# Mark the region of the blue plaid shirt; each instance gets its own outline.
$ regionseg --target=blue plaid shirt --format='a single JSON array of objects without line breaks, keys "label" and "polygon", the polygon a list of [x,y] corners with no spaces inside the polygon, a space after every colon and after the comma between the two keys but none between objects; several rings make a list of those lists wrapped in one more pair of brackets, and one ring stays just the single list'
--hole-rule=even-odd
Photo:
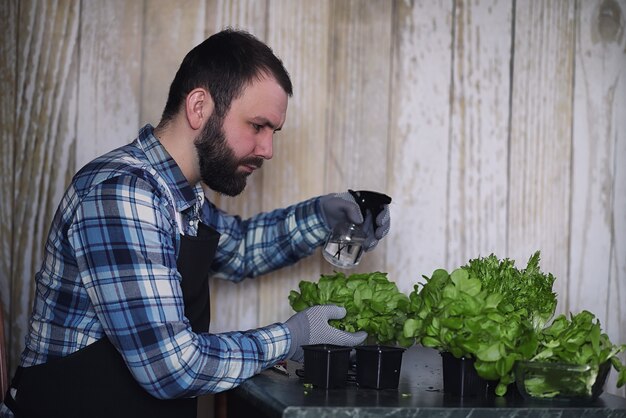
[{"label": "blue plaid shirt", "polygon": [[36,296],[21,366],[31,366],[66,356],[102,338],[106,335],[121,354],[136,380],[152,395],[159,398],[193,397],[201,394],[226,390],[285,358],[291,343],[289,332],[282,323],[253,330],[218,334],[195,334],[184,316],[183,300],[176,263],[180,227],[185,234],[196,235],[199,219],[205,222],[222,234],[212,267],[213,273],[227,280],[237,281],[262,274],[290,264],[312,253],[328,233],[320,212],[318,198],[243,220],[225,213],[205,199],[200,185],[190,186],[176,164],[152,133],[152,127],[148,125],[141,129],[135,141],[94,160],[77,173],[62,200],[54,218],[46,245],[43,265],[36,277]]}]

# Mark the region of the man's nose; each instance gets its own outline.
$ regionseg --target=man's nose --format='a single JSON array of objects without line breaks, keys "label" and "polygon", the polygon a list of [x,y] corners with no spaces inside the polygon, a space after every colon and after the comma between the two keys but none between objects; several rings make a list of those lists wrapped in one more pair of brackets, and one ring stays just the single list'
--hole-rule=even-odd
[{"label": "man's nose", "polygon": [[271,131],[266,132],[268,133],[263,133],[258,139],[256,148],[255,153],[258,156],[268,160],[272,158],[273,154],[273,133],[275,133]]}]

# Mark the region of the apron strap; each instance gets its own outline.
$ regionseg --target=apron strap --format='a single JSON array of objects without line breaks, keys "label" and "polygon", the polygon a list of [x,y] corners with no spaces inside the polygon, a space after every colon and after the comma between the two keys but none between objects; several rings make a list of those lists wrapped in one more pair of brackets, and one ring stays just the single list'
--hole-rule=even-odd
[{"label": "apron strap", "polygon": [[20,409],[10,392],[12,388],[9,388],[6,393],[3,401],[5,405],[13,414],[15,418],[21,418],[22,416]]},{"label": "apron strap", "polygon": [[15,418],[21,418],[22,416],[20,409],[11,392],[12,389],[16,389],[19,385],[21,379],[22,373],[22,367],[17,367],[17,369],[9,387],[6,393],[3,401],[6,407],[14,414]]}]

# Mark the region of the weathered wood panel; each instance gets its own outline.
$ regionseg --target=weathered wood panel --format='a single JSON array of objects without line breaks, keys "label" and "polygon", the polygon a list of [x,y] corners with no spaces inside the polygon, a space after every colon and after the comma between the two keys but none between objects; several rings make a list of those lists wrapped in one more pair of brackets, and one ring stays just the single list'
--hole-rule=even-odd
[{"label": "weathered wood panel", "polygon": [[[282,59],[291,77],[294,88],[294,95],[290,100],[286,123],[282,131],[275,136],[274,147],[274,158],[264,167],[263,190],[271,193],[264,192],[262,203],[264,210],[271,210],[277,207],[283,207],[324,193],[324,165],[327,146],[325,140],[328,112],[327,105],[330,99],[328,88],[330,35],[328,30],[331,11],[329,0],[299,3],[288,0],[271,2],[268,11],[268,43]],[[287,299],[290,289],[296,289],[300,279],[313,280],[318,278],[320,273],[320,254],[318,250],[310,257],[292,266],[259,279],[259,326],[279,321],[284,321],[293,314]]]},{"label": "weathered wood panel", "polygon": [[139,125],[142,126],[147,123],[157,126],[166,103],[170,85],[182,60],[187,52],[205,39],[205,0],[187,0],[174,2],[166,0],[146,0],[144,5],[143,26],[143,40],[141,50],[143,58],[141,64],[141,92]]},{"label": "weathered wood panel", "polygon": [[468,1],[459,0],[455,2],[452,89],[451,138],[447,219],[447,247],[446,264],[454,268],[466,263],[468,259],[493,253],[501,257],[506,256],[508,153],[510,70],[512,26],[512,0]]},{"label": "weathered wood panel", "polygon": [[[324,164],[324,188],[330,192],[345,192],[348,188],[356,190],[363,189],[389,193],[387,175],[389,116],[389,89],[391,73],[392,21],[393,3],[385,0],[363,2],[356,0],[333,2],[331,6],[330,34],[331,44],[329,68],[329,112],[326,135],[326,154]],[[382,242],[374,251],[365,254],[356,271],[385,270],[386,242]],[[330,273],[334,268],[322,260],[322,272]]]},{"label": "weathered wood panel", "polygon": [[77,169],[95,157],[128,143],[136,137],[140,107],[143,7],[142,2],[83,0],[81,4],[80,51],[80,65],[78,107],[79,111],[77,128],[76,165]]},{"label": "weathered wood panel", "polygon": [[516,3],[511,112],[508,205],[508,241],[509,255],[522,269],[531,255],[537,250],[541,250],[541,267],[543,271],[552,272],[557,278],[554,284],[559,300],[557,307],[559,313],[564,312],[566,307],[569,246],[569,196],[572,146],[571,142],[572,134],[574,59],[574,3],[568,0],[560,1],[547,0]]},{"label": "weathered wood panel", "polygon": [[[600,21],[603,28],[603,38],[611,39],[611,35],[619,35],[614,37],[615,43],[611,47],[608,53],[614,57],[616,67],[620,69],[619,81],[614,93],[612,116],[611,120],[615,127],[610,134],[615,140],[613,160],[614,174],[612,210],[612,240],[607,310],[609,315],[604,325],[606,331],[615,343],[626,343],[626,115],[626,1],[622,0],[617,5],[609,2],[608,10],[601,10],[602,17]],[[616,373],[612,372],[607,385],[610,392],[626,397],[626,386],[615,390]],[[621,354],[622,363],[626,363],[626,353]]]},{"label": "weathered wood panel", "polygon": [[626,0],[579,1],[579,24],[577,28],[576,72],[573,129],[573,155],[571,245],[569,294],[569,311],[576,312],[586,309],[595,314],[613,342],[626,342],[626,281],[625,262],[626,256],[624,218],[623,194],[624,188],[624,161],[618,159],[622,154],[626,136],[624,125],[626,102],[626,36],[625,32]]},{"label": "weathered wood panel", "polygon": [[[295,86],[284,130],[275,137],[275,158],[251,178],[245,193],[234,199],[208,193],[220,207],[244,217],[324,193],[363,188],[387,191],[393,198],[391,235],[355,271],[385,270],[407,292],[424,275],[439,267],[454,268],[474,257],[492,252],[523,264],[534,250],[542,249],[542,268],[556,274],[560,312],[587,309],[597,314],[613,341],[626,342],[626,183],[625,0],[563,1],[460,0],[372,1],[205,0],[124,2],[7,0],[0,7],[3,41],[0,47],[0,134],[2,141],[0,223],[2,300],[11,304],[11,356],[14,364],[20,353],[30,309],[34,273],[40,266],[44,238],[64,187],[79,166],[96,155],[132,140],[142,123],[158,123],[170,83],[183,55],[199,41],[227,26],[242,27],[266,41],[285,62]],[[214,332],[249,328],[288,318],[291,313],[286,297],[301,279],[313,280],[332,269],[318,253],[297,265],[259,279],[234,284],[212,279]]]},{"label": "weathered wood panel", "polygon": [[15,171],[14,175],[13,202],[14,215],[12,251],[11,322],[21,325],[11,327],[10,366],[15,367],[23,346],[26,328],[31,308],[35,273],[39,269],[43,251],[43,243],[52,217],[67,181],[68,172],[73,171],[73,160],[70,150],[75,136],[77,68],[77,44],[79,21],[78,3],[70,0],[42,2],[21,1],[18,19],[18,43],[16,95],[16,120],[14,142]]},{"label": "weathered wood panel", "polygon": [[0,300],[2,304],[3,316],[6,320],[5,329],[5,343],[11,341],[12,328],[7,324],[11,324],[12,281],[13,219],[13,195],[15,176],[14,146],[15,124],[17,116],[15,107],[16,93],[17,69],[16,65],[18,46],[17,18],[18,14],[18,0],[10,0],[3,3],[0,9],[0,61],[0,121],[0,281]]},{"label": "weathered wood panel", "polygon": [[[255,280],[246,280],[237,284],[216,279],[212,279],[211,283],[212,301],[212,318],[211,328],[213,332],[229,331],[235,329],[249,329],[257,326],[260,306],[259,293],[259,282]],[[206,37],[221,30],[227,26],[246,30],[264,41],[267,35],[267,23],[266,19],[267,1],[246,1],[234,2],[225,0],[207,2],[206,25]],[[221,196],[214,193],[208,193],[212,201],[225,210],[233,214],[237,214],[245,218],[257,213],[261,210],[264,191],[263,186],[263,179],[265,168],[248,178],[248,184],[245,191],[236,198]],[[274,193],[271,189],[267,193]]]},{"label": "weathered wood panel", "polygon": [[452,2],[442,0],[434,2],[428,0],[411,2],[399,0],[394,3],[394,20],[393,69],[391,87],[390,131],[389,136],[390,157],[387,175],[390,193],[393,199],[391,207],[392,223],[388,239],[386,264],[390,279],[395,281],[403,291],[410,292],[418,281],[423,282],[422,275],[430,276],[433,270],[445,267],[446,239],[446,213],[450,125],[450,82],[452,70]]}]

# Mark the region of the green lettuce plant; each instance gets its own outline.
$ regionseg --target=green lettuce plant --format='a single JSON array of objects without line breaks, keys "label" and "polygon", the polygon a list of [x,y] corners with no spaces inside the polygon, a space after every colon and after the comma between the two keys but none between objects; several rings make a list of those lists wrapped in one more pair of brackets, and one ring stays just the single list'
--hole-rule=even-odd
[{"label": "green lettuce plant", "polygon": [[331,320],[330,324],[340,329],[352,332],[363,330],[367,332],[369,341],[384,344],[397,344],[407,347],[413,344],[414,339],[403,335],[403,326],[406,319],[409,302],[408,296],[398,290],[396,284],[388,280],[386,273],[375,272],[369,273],[346,275],[342,273],[336,273],[332,275],[322,275],[318,282],[304,281],[299,282],[299,291],[292,290],[289,295],[289,301],[292,308],[297,312],[301,311],[310,306],[325,304],[333,304],[345,307],[347,312],[345,318],[338,320]]},{"label": "green lettuce plant", "polygon": [[506,310],[515,311],[523,318],[527,318],[535,330],[540,330],[552,319],[557,305],[557,298],[552,289],[555,278],[552,274],[541,272],[539,265],[541,252],[537,251],[530,258],[525,269],[516,268],[513,261],[508,259],[499,260],[493,253],[487,257],[470,260],[467,265],[460,267],[467,271],[470,277],[480,280],[483,288],[489,293],[498,293],[502,295],[502,304],[507,305]]},{"label": "green lettuce plant", "polygon": [[421,288],[417,284],[409,297],[410,302],[407,320],[404,324],[404,337],[415,338],[424,346],[431,347],[443,352],[449,352],[457,358],[464,357],[475,359],[474,365],[479,375],[488,380],[499,381],[495,391],[499,395],[505,395],[508,385],[515,380],[513,368],[516,361],[530,358],[535,352],[538,344],[535,332],[529,321],[507,303],[503,303],[504,295],[485,288],[479,279],[472,277],[466,269],[455,269],[451,274],[442,269],[436,270]]},{"label": "green lettuce plant", "polygon": [[[614,345],[610,340],[607,334],[603,333],[599,322],[591,312],[583,311],[577,314],[570,314],[570,320],[564,315],[560,315],[547,327],[538,333],[538,347],[536,353],[532,356],[531,361],[554,363],[590,367],[587,373],[565,373],[558,380],[549,374],[536,376],[524,381],[525,390],[533,396],[543,398],[551,398],[560,394],[560,390],[565,389],[570,393],[576,393],[590,395],[594,384],[602,366],[608,361],[618,373],[617,386],[620,387],[626,384],[626,365],[622,364],[617,354],[626,350],[626,344]],[[566,383],[562,380],[567,378],[566,387],[562,386]]]}]

